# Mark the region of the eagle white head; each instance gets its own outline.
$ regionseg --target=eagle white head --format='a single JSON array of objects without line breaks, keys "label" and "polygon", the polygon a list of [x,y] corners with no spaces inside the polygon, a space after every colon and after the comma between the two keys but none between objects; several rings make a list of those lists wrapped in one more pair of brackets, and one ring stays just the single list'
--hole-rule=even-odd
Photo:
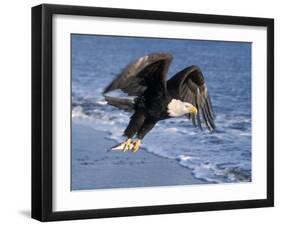
[{"label": "eagle white head", "polygon": [[172,99],[168,105],[168,112],[169,116],[174,117],[179,117],[189,113],[197,115],[197,108],[191,104],[187,102],[183,102],[179,100],[175,99]]}]

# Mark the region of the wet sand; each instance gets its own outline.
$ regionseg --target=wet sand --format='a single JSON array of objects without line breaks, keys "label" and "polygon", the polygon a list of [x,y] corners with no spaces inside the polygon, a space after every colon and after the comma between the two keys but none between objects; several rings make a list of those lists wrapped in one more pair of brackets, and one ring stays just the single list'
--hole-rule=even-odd
[{"label": "wet sand", "polygon": [[73,122],[72,129],[72,190],[86,190],[95,189],[118,188],[146,187],[157,186],[167,186],[178,185],[199,184],[206,183],[205,181],[197,179],[193,176],[190,169],[180,166],[176,160],[163,158],[150,153],[143,149],[140,149],[137,153],[117,151],[107,151],[113,146],[117,144],[117,142],[106,138],[107,133],[94,130],[94,129],[86,124],[82,124],[78,122]]}]

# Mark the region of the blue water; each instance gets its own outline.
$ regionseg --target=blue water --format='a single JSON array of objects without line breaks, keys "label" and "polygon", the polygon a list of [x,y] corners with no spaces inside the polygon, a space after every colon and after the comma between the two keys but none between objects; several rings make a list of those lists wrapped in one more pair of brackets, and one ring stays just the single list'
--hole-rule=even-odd
[{"label": "blue water", "polygon": [[216,117],[215,121],[217,128],[215,132],[211,133],[194,128],[189,120],[185,118],[176,118],[162,121],[144,138],[142,146],[145,150],[164,157],[178,160],[178,164],[191,169],[195,177],[214,183],[239,182],[246,182],[251,181],[251,43],[214,41],[184,40],[145,38],[138,38],[103,36],[87,35],[72,35],[72,118],[85,118],[98,130],[108,132],[108,137],[118,142],[123,141],[122,133],[129,121],[129,114],[106,104],[101,94],[104,87],[109,84],[112,80],[127,64],[144,55],[155,52],[170,52],[174,57],[168,73],[168,78],[189,65],[198,65],[203,72],[212,101],[213,107]]}]

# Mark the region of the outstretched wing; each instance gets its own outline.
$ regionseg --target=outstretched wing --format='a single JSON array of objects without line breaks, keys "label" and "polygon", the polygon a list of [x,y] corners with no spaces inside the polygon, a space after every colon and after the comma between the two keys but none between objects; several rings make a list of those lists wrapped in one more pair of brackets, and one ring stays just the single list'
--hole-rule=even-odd
[{"label": "outstretched wing", "polygon": [[208,129],[211,131],[215,128],[214,118],[214,114],[212,108],[210,97],[208,93],[207,86],[204,79],[203,75],[199,67],[195,66],[191,66],[179,72],[170,79],[167,83],[167,88],[169,93],[173,98],[178,99],[182,101],[190,103],[196,107],[198,111],[196,118],[196,120],[194,115],[188,114],[189,119],[191,116],[194,126],[199,126],[202,130],[201,121],[201,117],[202,117]]},{"label": "outstretched wing", "polygon": [[166,74],[168,70],[169,65],[172,59],[171,55],[167,53],[154,53],[140,58],[133,63],[128,65],[104,90],[103,94],[114,90],[119,89],[126,93],[130,96],[141,96],[147,88],[151,87],[158,88],[161,86],[166,92]]}]

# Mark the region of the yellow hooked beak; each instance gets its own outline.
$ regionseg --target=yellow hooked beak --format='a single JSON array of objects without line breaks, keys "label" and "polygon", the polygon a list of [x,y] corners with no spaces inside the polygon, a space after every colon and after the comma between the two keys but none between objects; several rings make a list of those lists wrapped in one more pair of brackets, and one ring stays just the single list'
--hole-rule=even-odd
[{"label": "yellow hooked beak", "polygon": [[190,110],[190,114],[191,113],[196,115],[197,113],[197,108],[193,106],[192,106]]}]

